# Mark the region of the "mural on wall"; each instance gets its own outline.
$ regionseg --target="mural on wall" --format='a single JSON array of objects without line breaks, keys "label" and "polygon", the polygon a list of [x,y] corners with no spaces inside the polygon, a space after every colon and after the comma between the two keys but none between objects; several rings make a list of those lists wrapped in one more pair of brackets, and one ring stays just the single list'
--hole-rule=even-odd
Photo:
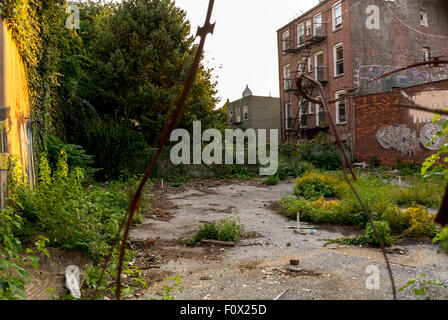
[{"label": "mural on wall", "polygon": [[393,149],[399,152],[403,156],[407,155],[414,156],[418,147],[419,141],[416,131],[409,128],[405,125],[400,125],[396,126],[391,126],[383,127],[378,130],[376,135],[379,145],[383,148],[387,150]]},{"label": "mural on wall", "polygon": [[424,147],[425,148],[429,150],[434,151],[438,150],[446,141],[446,137],[440,137],[434,140],[432,140],[437,131],[441,131],[441,127],[436,124],[428,123],[430,124],[427,124],[421,129],[420,134],[420,141]]},{"label": "mural on wall", "polygon": [[424,148],[428,150],[435,151],[439,149],[446,141],[446,137],[443,137],[433,140],[432,139],[435,134],[441,128],[437,124],[427,123],[420,131],[419,137],[417,136],[417,132],[409,128],[403,124],[395,126],[388,126],[382,127],[377,131],[376,136],[378,142],[381,147],[387,150],[394,150],[399,152],[403,156],[414,156],[419,146],[420,142]]}]

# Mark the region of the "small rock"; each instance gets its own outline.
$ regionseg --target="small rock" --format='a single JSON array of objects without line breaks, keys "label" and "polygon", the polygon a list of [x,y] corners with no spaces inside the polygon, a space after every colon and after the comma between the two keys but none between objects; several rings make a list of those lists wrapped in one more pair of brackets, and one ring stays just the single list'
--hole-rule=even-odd
[{"label": "small rock", "polygon": [[295,265],[296,266],[300,264],[300,260],[298,259],[290,259],[290,263],[291,265]]}]

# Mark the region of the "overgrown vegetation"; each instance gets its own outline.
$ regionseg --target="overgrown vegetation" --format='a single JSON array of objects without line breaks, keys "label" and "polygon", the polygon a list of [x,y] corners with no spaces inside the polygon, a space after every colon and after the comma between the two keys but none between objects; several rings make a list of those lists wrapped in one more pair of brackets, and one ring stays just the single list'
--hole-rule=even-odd
[{"label": "overgrown vegetation", "polygon": [[399,289],[399,291],[411,290],[416,297],[426,300],[433,300],[435,295],[440,296],[442,295],[444,299],[448,300],[448,284],[438,280],[430,280],[424,279],[427,275],[424,273],[420,275],[416,279],[408,281],[404,286]]},{"label": "overgrown vegetation", "polygon": [[204,239],[210,240],[214,240],[234,242],[238,242],[243,226],[240,222],[240,218],[236,215],[232,215],[217,222],[206,223],[202,225],[197,233],[193,237],[191,241],[192,244],[199,242]]},{"label": "overgrown vegetation", "polygon": [[[412,187],[400,186],[383,180],[374,174],[364,173],[353,183],[372,215],[375,221],[383,221],[387,223],[393,236],[408,237],[434,237],[438,229],[433,220],[434,216],[427,209],[439,206],[444,190],[444,184],[438,179],[432,179],[412,178]],[[289,197],[282,200],[284,210],[289,217],[295,219],[298,211],[302,220],[317,223],[331,223],[347,225],[354,225],[362,228],[366,227],[368,220],[361,206],[340,173],[324,173],[311,171],[296,180],[295,190],[297,197]],[[385,223],[383,229],[387,229]]]}]

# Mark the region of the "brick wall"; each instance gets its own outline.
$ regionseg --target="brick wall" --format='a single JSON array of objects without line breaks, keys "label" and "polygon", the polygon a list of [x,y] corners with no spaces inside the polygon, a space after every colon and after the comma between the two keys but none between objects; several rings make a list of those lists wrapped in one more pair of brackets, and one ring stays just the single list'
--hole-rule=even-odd
[{"label": "brick wall", "polygon": [[[429,119],[425,121],[420,120],[416,121],[410,110],[406,108],[393,106],[393,104],[399,102],[401,96],[397,90],[393,92],[383,93],[367,95],[354,98],[355,108],[355,157],[357,161],[364,161],[368,162],[372,156],[376,156],[380,160],[381,164],[388,165],[396,165],[396,158],[406,162],[416,162],[421,163],[434,152],[425,148],[420,140],[420,133],[423,127],[431,123]],[[401,152],[395,148],[385,149],[378,141],[377,134],[380,129],[392,126],[396,128],[401,125],[405,125],[410,131],[415,133],[416,137],[415,141],[411,138],[410,146],[413,152]],[[430,90],[448,90],[448,80],[444,80],[438,82],[417,86],[411,87],[404,90],[411,96]],[[409,149],[408,146],[403,149]],[[386,140],[390,138],[386,136]]]}]

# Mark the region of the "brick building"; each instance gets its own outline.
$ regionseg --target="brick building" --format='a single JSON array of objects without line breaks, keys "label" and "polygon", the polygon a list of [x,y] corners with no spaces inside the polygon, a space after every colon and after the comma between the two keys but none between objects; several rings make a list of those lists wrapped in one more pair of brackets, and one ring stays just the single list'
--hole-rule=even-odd
[{"label": "brick building", "polygon": [[[355,160],[369,162],[374,156],[384,165],[395,165],[398,159],[404,162],[416,162],[421,163],[444,143],[443,138],[428,144],[434,134],[439,128],[432,123],[433,114],[409,109],[393,105],[399,103],[402,95],[396,89],[391,92],[378,93],[354,97],[355,111]],[[448,79],[416,86],[403,89],[414,101],[421,105],[443,109],[448,107]]]},{"label": "brick building", "polygon": [[[293,93],[294,85],[293,79],[299,68],[313,78],[322,82],[326,98],[331,100],[339,96],[349,89],[357,87],[387,72],[431,57],[448,55],[448,2],[443,0],[426,1],[422,0],[409,1],[401,0],[323,0],[317,5],[277,31],[278,45],[282,140],[295,141],[314,137],[318,132],[329,132],[328,120],[322,107],[298,99]],[[394,87],[404,88],[441,80],[448,79],[448,68],[444,67],[434,68],[418,67],[363,86],[345,100],[330,105],[332,116],[336,121],[338,132],[353,156],[358,141],[355,137],[355,117],[354,98],[369,94],[390,92]]]}]

